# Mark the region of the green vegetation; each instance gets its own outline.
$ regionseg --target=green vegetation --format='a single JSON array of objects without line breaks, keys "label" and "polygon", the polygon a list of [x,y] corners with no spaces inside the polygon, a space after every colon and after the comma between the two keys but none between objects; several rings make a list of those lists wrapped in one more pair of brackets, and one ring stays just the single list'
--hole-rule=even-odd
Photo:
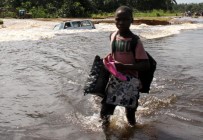
[{"label": "green vegetation", "polygon": [[19,15],[18,10],[22,9],[26,10],[26,13],[29,13],[29,17],[36,18],[56,18],[60,17],[64,18],[71,17],[84,17],[101,18],[112,17],[114,12],[118,7],[122,5],[126,5],[132,8],[135,12],[134,17],[144,17],[148,16],[151,17],[170,16],[174,16],[189,10],[194,12],[198,11],[203,11],[203,3],[197,4],[177,4],[175,0],[118,0],[115,1],[111,0],[56,0],[0,0],[0,17],[18,17]]},{"label": "green vegetation", "polygon": [[163,17],[170,16],[177,16],[181,14],[182,13],[171,11],[157,10],[151,10],[153,11],[144,12],[140,12],[138,11],[134,13],[134,16],[137,17],[162,17],[165,16]]},{"label": "green vegetation", "polygon": [[[143,12],[139,11],[134,11],[133,15],[135,19],[141,19],[139,18],[146,19],[156,19],[158,18],[160,20],[166,20],[170,17],[178,16],[182,16],[180,15],[183,13],[170,11],[158,10],[154,10],[150,11]],[[110,13],[106,13],[98,14],[92,14],[91,17],[94,18],[100,19],[113,17],[114,16],[114,12]]]},{"label": "green vegetation", "polygon": [[4,23],[3,22],[0,18],[0,25]]},{"label": "green vegetation", "polygon": [[203,12],[203,2],[198,4],[191,3],[193,4],[182,4],[174,5],[173,8],[174,11],[178,11],[184,13],[185,11],[198,12]]},{"label": "green vegetation", "polygon": [[105,13],[97,14],[91,14],[90,17],[92,18],[99,19],[113,17],[114,15],[114,13],[109,13],[103,12]]}]

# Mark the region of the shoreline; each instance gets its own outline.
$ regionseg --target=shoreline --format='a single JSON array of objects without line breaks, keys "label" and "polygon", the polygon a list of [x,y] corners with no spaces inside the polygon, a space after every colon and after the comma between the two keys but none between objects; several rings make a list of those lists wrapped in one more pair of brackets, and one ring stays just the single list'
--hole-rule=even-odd
[{"label": "shoreline", "polygon": [[[191,17],[191,19],[183,19],[189,17],[175,16],[168,17],[139,17],[134,19],[132,24],[134,25],[138,25],[143,24],[155,26],[156,25],[164,25],[179,24],[189,23],[191,24],[196,22],[192,20],[190,20],[194,18],[195,19],[194,17]],[[97,19],[93,18],[48,18],[50,19],[42,18],[38,18],[34,20],[47,21],[52,21],[61,22],[73,20],[90,20],[95,24],[103,23],[107,23],[112,24],[110,23],[115,23],[114,18],[110,17],[112,18]],[[196,18],[201,18],[202,17],[198,17]]]},{"label": "shoreline", "polygon": [[[138,25],[143,24],[154,26],[159,25],[170,25],[181,24],[188,23],[192,24],[196,22],[190,19],[184,19],[188,17],[182,17],[176,16],[170,17],[170,16],[168,17],[139,17],[134,19],[132,24],[134,25]],[[109,17],[111,18],[98,19],[92,18],[40,18],[22,19],[23,20],[32,20],[52,22],[62,22],[74,20],[90,20],[95,24],[106,23],[113,24],[115,22],[113,17]],[[0,21],[0,29],[4,28],[5,27],[3,23],[4,23],[3,20],[5,19],[0,19],[1,23]],[[7,19],[13,19],[11,18],[4,18]],[[202,17],[197,17],[200,18]],[[19,20],[21,20],[20,18]]]},{"label": "shoreline", "polygon": [[[171,24],[169,20],[162,20],[148,19],[134,19],[132,24],[135,25],[145,24],[150,25],[170,25]],[[101,20],[94,20],[92,21],[96,24],[103,23],[114,23],[114,19],[110,20],[103,19]]]},{"label": "shoreline", "polygon": [[[175,17],[162,17],[155,19],[156,18],[146,17],[144,18],[138,18],[134,19],[132,24],[137,25],[143,24],[152,25],[169,25],[172,23],[169,21]],[[89,18],[55,18],[51,19],[41,18],[37,18],[34,20],[47,21],[53,21],[62,22],[72,20],[81,20],[86,19],[91,20],[94,24],[105,23],[115,23],[114,18],[97,19]]]}]

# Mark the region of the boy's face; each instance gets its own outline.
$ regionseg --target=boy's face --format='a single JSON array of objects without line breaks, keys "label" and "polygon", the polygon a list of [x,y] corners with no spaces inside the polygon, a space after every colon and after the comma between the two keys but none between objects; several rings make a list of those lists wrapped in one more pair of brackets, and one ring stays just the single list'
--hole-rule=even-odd
[{"label": "boy's face", "polygon": [[120,10],[116,12],[115,18],[115,22],[116,26],[119,30],[121,32],[129,31],[130,26],[133,20],[133,19],[130,13],[127,12],[122,10]]}]

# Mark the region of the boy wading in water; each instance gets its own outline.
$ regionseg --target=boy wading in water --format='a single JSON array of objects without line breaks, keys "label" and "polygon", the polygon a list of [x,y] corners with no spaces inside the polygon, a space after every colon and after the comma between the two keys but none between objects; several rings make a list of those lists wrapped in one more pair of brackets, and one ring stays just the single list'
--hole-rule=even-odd
[{"label": "boy wading in water", "polygon": [[[138,79],[138,71],[148,70],[150,65],[149,64],[148,57],[145,51],[142,43],[138,36],[137,36],[130,31],[130,26],[133,21],[133,12],[129,7],[125,6],[121,6],[116,10],[115,17],[115,24],[118,30],[110,35],[111,41],[111,46],[112,50],[111,55],[115,62],[116,69],[121,73],[126,76],[127,80],[123,81],[112,75],[109,80],[106,90],[106,94],[102,101],[100,116],[103,122],[102,126],[108,126],[109,124],[110,115],[113,115],[115,108],[117,105],[125,107],[126,117],[130,126],[134,126],[136,122],[135,115],[136,110],[138,106],[139,93],[140,83]],[[135,41],[136,39],[136,43],[134,43]]]}]

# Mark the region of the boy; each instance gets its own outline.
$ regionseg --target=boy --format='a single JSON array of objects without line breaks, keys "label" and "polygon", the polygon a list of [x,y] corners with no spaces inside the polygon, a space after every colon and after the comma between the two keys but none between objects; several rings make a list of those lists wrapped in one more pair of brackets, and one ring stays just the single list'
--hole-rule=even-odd
[{"label": "boy", "polygon": [[[136,122],[135,117],[135,112],[137,108],[139,96],[138,85],[134,85],[136,84],[128,81],[139,81],[137,72],[149,69],[149,63],[147,55],[140,40],[138,36],[134,35],[130,30],[130,26],[133,21],[133,12],[129,7],[125,6],[121,6],[116,10],[115,17],[115,23],[118,31],[112,34],[111,33],[111,37],[112,56],[115,61],[115,65],[117,70],[126,76],[128,80],[126,81],[122,81],[118,79],[113,76],[110,78],[109,83],[106,90],[106,95],[103,99],[101,109],[100,116],[103,122],[103,126],[108,126],[109,122],[110,115],[113,115],[116,106],[119,105],[124,106],[126,111],[126,115],[128,122],[130,126],[134,126]],[[131,101],[126,102],[131,102],[131,106],[122,101],[120,94],[123,97],[130,93],[133,98],[129,97]],[[136,38],[137,43],[136,43],[133,51],[132,48],[130,44],[132,44],[133,37]],[[133,87],[137,86],[137,90],[133,90],[129,87]],[[119,100],[118,102],[115,100]],[[121,86],[126,85],[123,87]]]}]

